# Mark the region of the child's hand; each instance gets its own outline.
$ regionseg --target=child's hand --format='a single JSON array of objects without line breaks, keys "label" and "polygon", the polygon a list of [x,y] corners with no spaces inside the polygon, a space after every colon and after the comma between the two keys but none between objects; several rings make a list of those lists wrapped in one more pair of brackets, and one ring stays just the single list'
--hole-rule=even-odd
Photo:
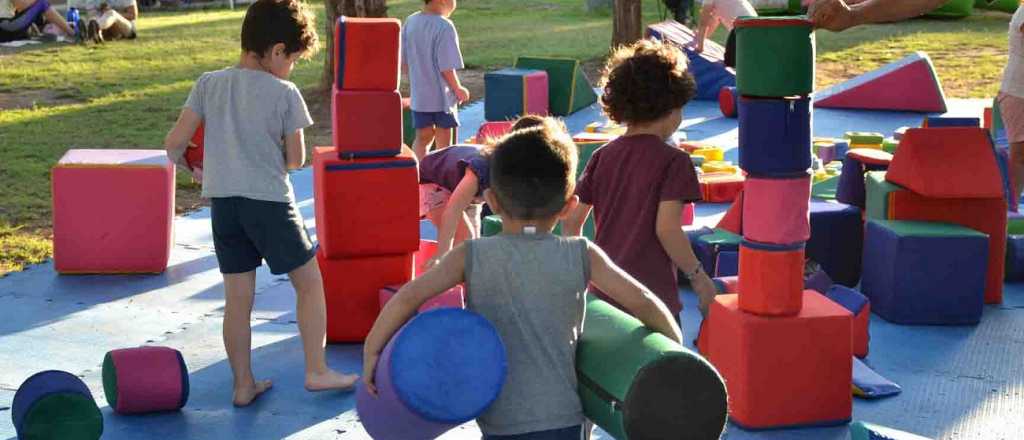
[{"label": "child's hand", "polygon": [[378,396],[378,391],[375,385],[374,378],[375,369],[380,355],[379,353],[373,354],[368,354],[364,353],[364,361],[363,374],[362,378],[368,392],[373,396]]},{"label": "child's hand", "polygon": [[429,270],[435,266],[440,262],[441,258],[441,256],[435,255],[425,262],[422,266],[422,268],[424,272]]},{"label": "child's hand", "polygon": [[458,90],[455,91],[459,103],[467,102],[470,98],[470,93],[468,89],[464,87],[460,86]]},{"label": "child's hand", "polygon": [[693,288],[699,299],[699,307],[702,317],[706,317],[710,306],[718,292],[714,283],[707,274],[702,273],[692,279],[691,282],[691,287]]},{"label": "child's hand", "polygon": [[201,184],[203,180],[203,172],[202,168],[197,167],[191,169],[192,177],[194,182],[197,183]]}]

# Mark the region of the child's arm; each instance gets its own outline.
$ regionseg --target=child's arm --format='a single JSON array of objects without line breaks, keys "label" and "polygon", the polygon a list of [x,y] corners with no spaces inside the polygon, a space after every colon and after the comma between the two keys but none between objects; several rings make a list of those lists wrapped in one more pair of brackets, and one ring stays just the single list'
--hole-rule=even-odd
[{"label": "child's arm", "polygon": [[302,168],[305,162],[305,152],[304,133],[303,129],[299,129],[285,137],[285,151],[286,165],[288,170],[292,170]]},{"label": "child's arm", "polygon": [[675,201],[660,201],[656,222],[656,234],[662,246],[675,265],[687,275],[693,288],[700,300],[699,307],[702,315],[706,315],[708,308],[717,292],[716,288],[710,278],[700,266],[699,262],[694,254],[688,238],[681,228],[680,221],[682,214],[683,202]]},{"label": "child's arm", "polygon": [[470,98],[469,90],[462,86],[458,78],[456,71],[453,68],[452,70],[441,71],[442,76],[451,89],[453,90],[460,103],[468,101]]},{"label": "child's arm", "polygon": [[438,233],[438,249],[434,258],[427,264],[427,268],[431,267],[450,250],[453,249],[456,232],[460,224],[471,230],[468,218],[465,213],[466,208],[472,203],[478,191],[479,180],[475,173],[467,166],[465,174],[453,192],[446,205],[442,215],[440,229]]},{"label": "child's arm", "polygon": [[592,205],[579,202],[576,207],[572,210],[563,223],[563,232],[564,236],[581,236],[583,226],[592,209]]},{"label": "child's arm", "polygon": [[364,343],[363,357],[364,369],[363,380],[371,394],[376,395],[376,388],[374,382],[374,371],[380,354],[389,340],[423,303],[432,297],[453,287],[464,281],[464,275],[466,252],[465,246],[459,246],[447,254],[438,265],[421,276],[403,286],[385,306],[375,322]]},{"label": "child's arm", "polygon": [[181,158],[188,147],[190,141],[202,121],[201,117],[194,111],[191,108],[187,107],[182,110],[177,121],[165,138],[164,145],[169,157],[175,162],[180,162],[179,158]]},{"label": "child's arm", "polygon": [[703,52],[705,39],[713,35],[719,24],[718,16],[714,15],[715,9],[715,5],[713,4],[703,6],[699,23],[699,29],[695,41],[695,50],[698,52]]},{"label": "child's arm", "polygon": [[648,327],[664,335],[677,343],[682,344],[682,335],[679,326],[668,309],[652,292],[613,263],[603,250],[591,243],[588,250],[591,270],[591,281],[598,288],[612,299],[623,306],[629,313],[637,318]]}]

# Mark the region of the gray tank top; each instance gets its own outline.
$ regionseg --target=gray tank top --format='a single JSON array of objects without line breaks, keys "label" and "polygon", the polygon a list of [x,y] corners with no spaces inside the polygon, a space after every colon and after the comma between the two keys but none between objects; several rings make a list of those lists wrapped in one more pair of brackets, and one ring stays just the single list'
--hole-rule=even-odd
[{"label": "gray tank top", "polygon": [[586,289],[590,277],[586,238],[567,238],[546,234],[527,235],[515,234],[502,234],[467,242],[466,277],[469,308],[487,318],[497,329],[506,347],[508,360],[508,375],[503,389],[497,400],[477,421],[481,429],[487,435],[509,435],[562,428],[582,424],[584,418],[578,394],[575,370],[575,354],[578,340],[583,328]]}]

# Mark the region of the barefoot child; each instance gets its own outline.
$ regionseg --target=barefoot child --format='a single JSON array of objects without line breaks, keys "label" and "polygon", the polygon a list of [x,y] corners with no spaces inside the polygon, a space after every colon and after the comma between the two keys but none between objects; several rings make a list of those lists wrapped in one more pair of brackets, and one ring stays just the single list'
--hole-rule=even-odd
[{"label": "barefoot child", "polygon": [[[997,98],[1008,139],[1010,143],[1011,171],[1014,192],[1010,200],[1018,200],[1024,187],[1024,6],[1018,8],[1010,22],[1009,31],[1009,56],[1002,83],[1000,92]],[[1010,206],[1011,211],[1018,212],[1018,205]]]},{"label": "barefoot child", "polygon": [[746,0],[704,0],[697,35],[695,39],[695,51],[703,52],[705,40],[713,35],[719,24],[723,25],[729,32],[725,49],[724,61],[725,67],[735,67],[736,57],[736,39],[734,27],[734,22],[736,18],[744,16],[758,16],[755,8]]},{"label": "barefoot child", "polygon": [[677,267],[686,275],[700,299],[700,310],[705,312],[716,292],[715,286],[700,265],[680,224],[684,203],[701,200],[701,194],[695,170],[688,154],[665,141],[676,131],[682,120],[682,107],[695,93],[695,81],[686,70],[686,57],[680,50],[666,44],[645,40],[617,50],[609,60],[604,72],[602,105],[612,121],[628,126],[626,133],[595,152],[587,166],[577,188],[580,203],[571,214],[565,226],[566,233],[578,235],[585,220],[593,208],[596,222],[596,242],[623,269],[653,291],[677,317],[681,310],[676,279]]},{"label": "barefoot child", "polygon": [[583,238],[552,236],[553,227],[577,203],[573,194],[577,156],[575,147],[568,135],[546,124],[512,133],[501,140],[493,152],[492,186],[484,193],[492,209],[502,217],[504,228],[500,235],[468,241],[450,251],[436,267],[404,286],[384,308],[364,344],[364,380],[370,393],[377,394],[373,380],[376,363],[385,344],[425,300],[465,281],[468,308],[484,316],[495,326],[507,350],[508,374],[502,391],[492,406],[477,419],[485,440],[529,439],[580,440],[585,420],[578,395],[575,362],[576,344],[584,326],[585,297],[588,283],[594,283],[645,324],[679,343],[681,332],[665,306],[642,285],[614,265],[601,249]]},{"label": "barefoot child", "polygon": [[236,66],[203,74],[196,82],[176,124],[164,141],[170,157],[180,158],[199,124],[205,123],[205,149],[202,197],[211,199],[211,218],[216,255],[224,278],[225,300],[223,339],[234,377],[233,403],[244,407],[272,386],[270,380],[255,380],[251,365],[251,312],[254,300],[255,272],[265,258],[273,274],[288,274],[296,291],[298,324],[305,355],[305,389],[312,391],[347,389],[358,379],[356,375],[343,375],[327,368],[324,350],[326,327],[324,291],[315,253],[298,210],[287,170],[301,168],[304,161],[303,129],[313,124],[300,91],[287,80],[298,58],[310,58],[319,45],[312,13],[300,0],[258,0],[249,7],[242,25],[240,62]]}]

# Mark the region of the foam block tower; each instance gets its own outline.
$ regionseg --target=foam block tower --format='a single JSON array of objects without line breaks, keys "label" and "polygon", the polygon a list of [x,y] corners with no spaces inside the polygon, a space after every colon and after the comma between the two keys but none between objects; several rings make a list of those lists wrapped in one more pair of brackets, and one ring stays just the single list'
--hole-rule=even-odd
[{"label": "foam block tower", "polygon": [[[925,52],[915,52],[902,59],[865,74],[816,93],[814,106],[820,108],[838,108],[872,110],[882,110],[944,113],[948,110],[941,83],[930,59]],[[891,93],[898,89],[901,93]]]},{"label": "foam block tower", "polygon": [[733,69],[724,66],[724,47],[711,40],[705,41],[704,52],[698,53],[691,48],[697,34],[692,30],[674,20],[669,20],[664,22],[650,25],[646,31],[647,37],[671,43],[684,51],[688,58],[688,69],[693,75],[697,84],[697,94],[694,99],[711,101],[718,100],[722,87],[736,87],[736,74]]},{"label": "foam block tower", "polygon": [[762,429],[847,423],[853,411],[850,388],[852,344],[850,312],[817,292],[805,289],[804,270],[806,242],[812,234],[809,220],[811,135],[811,109],[809,96],[814,82],[814,37],[811,22],[797,17],[743,18],[736,21],[739,102],[740,164],[747,174],[742,203],[742,242],[739,247],[738,293],[715,297],[698,339],[698,347],[719,370],[729,386],[730,420],[743,428]]},{"label": "foam block tower", "polygon": [[414,278],[414,255],[419,248],[418,169],[412,153],[402,142],[402,104],[398,90],[400,21],[393,19],[368,19],[341,17],[336,24],[336,81],[334,85],[333,147],[317,147],[313,156],[315,213],[319,248],[317,256],[323,278],[327,309],[327,338],[329,342],[362,342],[380,311],[379,291],[386,286],[401,285]]}]

